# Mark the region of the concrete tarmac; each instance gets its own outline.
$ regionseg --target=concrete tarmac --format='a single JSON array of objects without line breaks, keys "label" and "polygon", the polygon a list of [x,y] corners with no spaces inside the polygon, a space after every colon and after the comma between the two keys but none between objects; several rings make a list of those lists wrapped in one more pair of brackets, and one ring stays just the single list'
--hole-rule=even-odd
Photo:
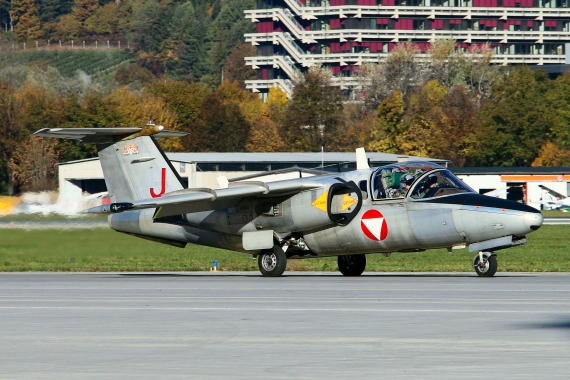
[{"label": "concrete tarmac", "polygon": [[440,274],[436,273],[368,273],[358,278],[348,278],[335,274],[286,272],[283,278],[262,278],[258,273],[0,273],[0,379],[292,379],[375,379],[408,378],[413,379],[496,378],[539,379],[570,378],[570,274],[539,274],[499,273],[495,278],[479,278],[473,273]]}]

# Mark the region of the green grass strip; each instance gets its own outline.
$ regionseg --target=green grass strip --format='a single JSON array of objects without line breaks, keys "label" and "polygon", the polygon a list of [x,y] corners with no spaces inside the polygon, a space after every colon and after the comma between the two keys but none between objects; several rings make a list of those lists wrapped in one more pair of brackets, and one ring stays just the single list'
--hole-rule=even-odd
[{"label": "green grass strip", "polygon": [[[203,271],[209,269],[213,260],[218,260],[222,271],[257,271],[257,262],[249,255],[219,249],[190,245],[183,249],[167,246],[122,234],[105,228],[97,228],[89,230],[30,230],[6,229],[0,230],[0,271]],[[529,245],[498,251],[499,271],[550,272],[570,272],[570,257],[567,237],[570,232],[570,225],[549,225],[528,236]],[[471,271],[472,254],[463,249],[450,254],[443,250],[435,250],[419,253],[408,253],[392,254],[388,259],[382,255],[367,255],[367,271],[439,271],[444,272]],[[337,271],[336,258],[289,260],[288,270],[303,271]]]}]

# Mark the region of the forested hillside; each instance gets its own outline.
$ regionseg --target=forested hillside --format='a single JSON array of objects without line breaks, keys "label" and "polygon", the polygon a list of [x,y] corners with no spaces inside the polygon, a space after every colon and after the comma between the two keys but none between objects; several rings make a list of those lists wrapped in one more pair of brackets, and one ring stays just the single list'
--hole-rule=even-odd
[{"label": "forested hillside", "polygon": [[0,41],[0,194],[53,189],[56,183],[55,162],[93,157],[95,148],[71,142],[30,137],[33,132],[44,127],[70,128],[136,126],[151,120],[168,128],[189,132],[189,137],[162,141],[166,151],[252,152],[268,151],[351,151],[363,145],[367,150],[448,159],[453,166],[570,166],[570,75],[565,74],[552,81],[544,71],[524,67],[502,67],[490,65],[492,53],[488,46],[476,46],[470,51],[462,51],[453,40],[434,40],[426,55],[418,56],[419,50],[413,43],[399,43],[386,59],[378,63],[364,65],[354,78],[356,85],[351,89],[341,89],[329,69],[314,66],[306,73],[297,75],[291,100],[279,89],[271,89],[266,102],[244,89],[244,81],[256,74],[244,65],[244,56],[256,55],[254,49],[243,42],[243,34],[252,31],[254,24],[244,18],[243,10],[254,7],[254,0],[136,0],[107,1],[85,0],[0,0],[0,26],[3,30]]},{"label": "forested hillside", "polygon": [[[121,48],[136,51],[136,62],[157,77],[168,75],[173,78],[200,81],[214,86],[220,83],[223,69],[227,64],[231,53],[243,63],[243,56],[251,52],[251,46],[243,44],[244,33],[253,32],[255,27],[251,21],[244,18],[244,10],[255,7],[253,0],[54,0],[0,0],[0,26],[3,30],[1,37],[2,52],[21,49],[25,42],[28,49],[47,46],[58,47],[61,40],[64,48],[70,49],[73,40],[75,49],[81,49],[84,45],[93,49],[97,40],[99,50],[109,45],[116,49],[121,41]],[[227,78],[244,75],[230,68],[236,66],[229,63],[229,72],[223,74]],[[238,69],[246,69],[242,63]],[[245,74],[251,76],[253,72],[249,71]]]}]

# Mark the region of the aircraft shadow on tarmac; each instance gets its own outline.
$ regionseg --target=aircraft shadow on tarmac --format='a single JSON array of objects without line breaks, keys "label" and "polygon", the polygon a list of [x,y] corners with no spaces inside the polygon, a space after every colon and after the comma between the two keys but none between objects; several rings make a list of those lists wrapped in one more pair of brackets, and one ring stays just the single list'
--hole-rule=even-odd
[{"label": "aircraft shadow on tarmac", "polygon": [[547,329],[566,330],[570,330],[570,316],[566,315],[567,316],[562,316],[556,320],[546,321],[542,321],[534,323],[531,323],[520,325],[521,328],[528,329]]}]

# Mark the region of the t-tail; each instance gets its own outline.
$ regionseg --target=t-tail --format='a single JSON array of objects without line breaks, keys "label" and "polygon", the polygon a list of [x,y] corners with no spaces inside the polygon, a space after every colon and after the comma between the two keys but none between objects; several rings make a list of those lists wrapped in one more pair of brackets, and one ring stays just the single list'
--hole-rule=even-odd
[{"label": "t-tail", "polygon": [[123,128],[83,128],[65,129],[59,128],[51,129],[45,128],[34,133],[35,136],[50,137],[79,140],[83,143],[96,145],[110,199],[114,203],[119,203],[152,198],[158,198],[167,193],[183,189],[181,178],[158,144],[156,138],[185,136],[187,133],[166,130],[161,126],[157,126],[151,122],[143,127]]}]

